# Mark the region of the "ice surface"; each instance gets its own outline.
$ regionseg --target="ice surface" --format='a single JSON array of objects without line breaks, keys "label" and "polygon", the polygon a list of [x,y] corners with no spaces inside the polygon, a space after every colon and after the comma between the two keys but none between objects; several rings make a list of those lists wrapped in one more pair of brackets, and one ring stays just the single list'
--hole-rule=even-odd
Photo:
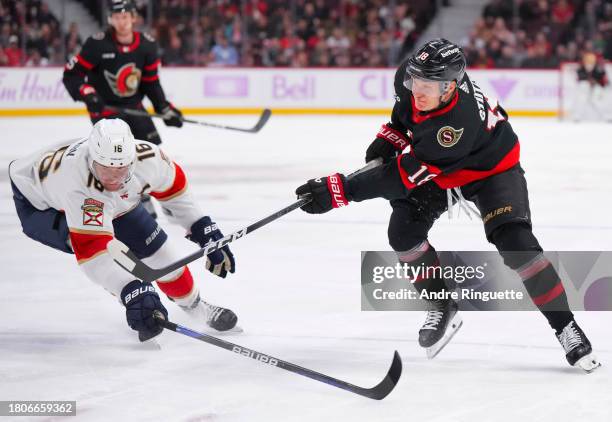
[{"label": "ice surface", "polygon": [[[223,281],[205,272],[201,260],[190,266],[207,300],[235,309],[246,332],[226,339],[362,386],[375,385],[386,372],[395,348],[403,357],[404,373],[395,391],[382,402],[373,401],[273,368],[171,332],[160,336],[161,351],[143,347],[126,325],[122,309],[109,294],[83,277],[73,258],[33,242],[22,235],[13,205],[6,172],[2,172],[2,205],[0,209],[0,246],[3,275],[0,279],[0,400],[77,400],[78,420],[91,421],[127,420],[134,421],[380,421],[611,421],[612,313],[578,314],[578,321],[587,332],[604,366],[591,376],[569,367],[557,342],[543,317],[536,313],[463,313],[464,327],[434,361],[428,361],[416,341],[422,313],[360,313],[360,250],[388,250],[386,235],[390,207],[383,199],[357,204],[317,217],[296,211],[231,245],[237,259],[237,273]],[[258,135],[239,134],[187,125],[180,130],[159,125],[166,152],[183,165],[196,198],[227,234],[293,202],[295,187],[308,178],[357,169],[363,164],[364,151],[385,117],[306,117],[274,116]],[[527,173],[535,232],[546,250],[610,250],[612,246],[611,200],[612,152],[610,125],[561,123],[551,120],[512,120],[522,144],[522,163]],[[90,126],[85,117],[0,119],[0,163],[5,169],[10,161],[46,144],[87,134]],[[450,223],[444,214],[431,233],[430,241],[440,250],[489,249],[480,223],[463,217]],[[164,224],[176,246],[187,253],[195,246],[183,239],[180,228]],[[196,117],[207,120],[250,126],[256,117]],[[168,302],[169,315],[179,323],[200,328]]]}]

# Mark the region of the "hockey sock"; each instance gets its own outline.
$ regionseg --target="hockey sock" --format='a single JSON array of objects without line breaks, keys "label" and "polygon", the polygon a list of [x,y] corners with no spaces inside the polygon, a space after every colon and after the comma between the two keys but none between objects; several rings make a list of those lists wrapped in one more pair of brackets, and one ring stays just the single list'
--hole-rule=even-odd
[{"label": "hockey sock", "polygon": [[520,267],[516,269],[524,284],[533,302],[547,319],[552,328],[559,333],[574,318],[569,306],[565,290],[558,274],[548,259],[545,258],[543,254],[539,253],[526,263]]},{"label": "hockey sock", "polygon": [[191,306],[199,293],[198,289],[194,284],[190,269],[186,266],[174,273],[172,273],[166,278],[157,280],[157,284],[160,290],[166,294],[171,300],[182,306]]},{"label": "hockey sock", "polygon": [[425,240],[413,248],[407,251],[397,252],[400,263],[419,268],[419,274],[415,279],[413,284],[419,295],[425,290],[429,293],[433,292],[437,293],[447,289],[442,277],[442,273],[438,256],[434,248]]}]

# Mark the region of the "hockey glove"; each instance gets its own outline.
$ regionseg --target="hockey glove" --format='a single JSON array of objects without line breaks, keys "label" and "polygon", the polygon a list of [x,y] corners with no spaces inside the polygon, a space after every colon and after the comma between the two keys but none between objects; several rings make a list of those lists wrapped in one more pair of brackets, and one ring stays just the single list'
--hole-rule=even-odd
[{"label": "hockey glove", "polygon": [[156,321],[153,315],[156,311],[160,313],[167,319],[168,315],[167,311],[161,302],[160,298],[151,283],[138,280],[134,280],[125,286],[121,293],[121,300],[126,308],[126,316],[128,325],[139,333],[139,338],[141,342],[151,339],[161,333],[163,329]]},{"label": "hockey glove", "polygon": [[165,107],[160,110],[160,114],[162,114],[162,117],[166,126],[183,127],[183,116],[181,112],[177,109],[169,102]]},{"label": "hockey glove", "polygon": [[377,135],[376,139],[371,143],[366,152],[366,163],[378,158],[382,158],[384,163],[386,163],[396,156],[408,146],[408,139],[405,134],[392,128],[388,124],[384,124],[381,128]]},{"label": "hockey glove", "polygon": [[[218,228],[217,224],[211,221],[210,217],[205,216],[193,224],[190,232],[186,237],[190,240],[198,244],[203,248],[211,241],[216,241],[224,237],[222,233]],[[235,259],[228,245],[226,245],[207,256],[206,269],[212,273],[222,278],[226,277],[228,272],[235,273]]]},{"label": "hockey glove", "polygon": [[87,85],[83,85],[80,90],[82,95],[83,101],[85,102],[87,109],[90,114],[97,115],[103,112],[105,107],[105,104],[103,100],[92,86]]},{"label": "hockey glove", "polygon": [[299,198],[306,196],[310,196],[312,200],[300,208],[309,214],[320,214],[328,212],[332,209],[347,206],[350,200],[345,193],[346,177],[339,173],[330,176],[316,179],[311,179],[306,183],[297,188],[295,192]]}]

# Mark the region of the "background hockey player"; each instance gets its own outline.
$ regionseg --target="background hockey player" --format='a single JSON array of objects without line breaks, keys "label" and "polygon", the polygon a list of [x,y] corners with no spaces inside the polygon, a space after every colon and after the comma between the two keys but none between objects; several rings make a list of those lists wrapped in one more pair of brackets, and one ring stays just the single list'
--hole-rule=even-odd
[{"label": "background hockey player", "polygon": [[[168,126],[182,127],[182,113],[167,100],[160,82],[158,71],[161,64],[158,52],[158,45],[150,35],[134,30],[136,19],[136,9],[132,0],[110,0],[109,5],[109,29],[88,38],[79,53],[66,64],[63,79],[65,87],[75,101],[84,101],[93,124],[103,118],[118,117],[127,122],[136,138],[157,144],[161,144],[161,138],[151,118],[146,116],[137,116],[117,112],[113,107],[129,109],[144,110],[142,102],[144,95],[148,97],[157,113],[164,115],[164,123]],[[143,200],[146,210],[155,217],[156,213],[149,196],[144,195]]]},{"label": "background hockey player", "polygon": [[108,30],[94,35],[87,39],[80,52],[69,61],[65,67],[63,81],[67,90],[75,101],[84,101],[93,123],[103,118],[120,117],[128,123],[136,139],[142,139],[159,145],[162,141],[151,118],[121,114],[106,106],[143,110],[142,100],[144,96],[148,97],[157,113],[165,115],[164,121],[167,126],[182,127],[181,113],[167,99],[161,85],[158,72],[161,63],[158,53],[158,45],[150,35],[134,30],[136,19],[136,10],[132,0],[111,0],[109,4],[110,13]]},{"label": "background hockey player", "polygon": [[596,114],[598,119],[611,119],[612,115],[606,106],[606,98],[609,87],[609,80],[605,68],[605,63],[602,58],[598,58],[596,54],[591,52],[586,52],[583,56],[579,67],[577,71],[577,83],[575,93],[575,100],[572,108],[573,120],[578,121],[583,120],[593,114]]},{"label": "background hockey player", "polygon": [[[162,332],[152,316],[156,310],[168,315],[151,283],[136,280],[112,260],[106,250],[107,243],[115,237],[124,243],[141,259],[155,267],[164,266],[179,259],[167,240],[167,235],[140,203],[140,195],[147,193],[156,198],[169,213],[169,218],[186,229],[188,238],[202,247],[211,240],[218,240],[223,236],[215,223],[195,204],[189,191],[185,174],[179,165],[171,161],[155,144],[135,139],[126,123],[119,119],[103,119],[96,123],[88,138],[61,143],[12,162],[9,171],[17,213],[25,234],[36,241],[67,253],[74,253],[80,267],[88,277],[119,298],[125,307],[128,324],[137,331],[142,342]],[[187,266],[156,281],[159,289],[188,313],[220,331],[231,330],[235,325],[238,317],[230,310],[212,305],[202,300]],[[228,272],[234,273],[235,263],[230,247],[226,246],[207,257],[206,269],[225,279]]]},{"label": "background hockey player", "polygon": [[[508,116],[496,101],[487,98],[465,72],[466,62],[463,51],[456,45],[444,39],[436,39],[427,43],[401,65],[395,75],[396,102],[389,123],[385,124],[366,151],[366,161],[382,158],[385,164],[349,179],[341,174],[310,180],[295,191],[299,196],[310,195],[313,201],[301,208],[308,213],[318,214],[358,201],[381,197],[388,199],[393,209],[388,231],[390,245],[398,254],[399,260],[414,266],[434,266],[440,264],[435,250],[428,240],[428,233],[436,219],[455,202],[467,207],[466,199],[475,203],[483,219],[487,239],[496,246],[507,265],[517,271],[534,303],[545,316],[563,347],[569,363],[590,371],[599,366],[588,339],[577,324],[569,308],[562,282],[552,265],[546,260],[532,230],[526,181],[519,160],[519,142],[508,120]],[[419,344],[427,349],[428,357],[434,357],[460,327],[462,323],[454,300],[432,301],[425,323],[419,333]],[[418,291],[438,292],[446,288],[442,278],[424,278],[414,284]],[[409,146],[409,152],[401,153]]]}]

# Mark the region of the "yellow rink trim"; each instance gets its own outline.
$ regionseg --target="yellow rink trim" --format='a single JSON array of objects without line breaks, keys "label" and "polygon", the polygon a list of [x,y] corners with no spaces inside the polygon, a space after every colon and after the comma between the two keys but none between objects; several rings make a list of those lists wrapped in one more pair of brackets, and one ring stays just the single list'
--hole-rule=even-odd
[{"label": "yellow rink trim", "polygon": [[[346,109],[326,108],[273,108],[271,113],[278,115],[390,115],[391,108],[370,109],[350,108]],[[0,109],[0,117],[43,117],[87,115],[85,109]],[[181,108],[182,112],[187,115],[239,115],[260,114],[263,108]],[[560,113],[555,110],[508,110],[510,115],[516,117],[557,117]]]}]

